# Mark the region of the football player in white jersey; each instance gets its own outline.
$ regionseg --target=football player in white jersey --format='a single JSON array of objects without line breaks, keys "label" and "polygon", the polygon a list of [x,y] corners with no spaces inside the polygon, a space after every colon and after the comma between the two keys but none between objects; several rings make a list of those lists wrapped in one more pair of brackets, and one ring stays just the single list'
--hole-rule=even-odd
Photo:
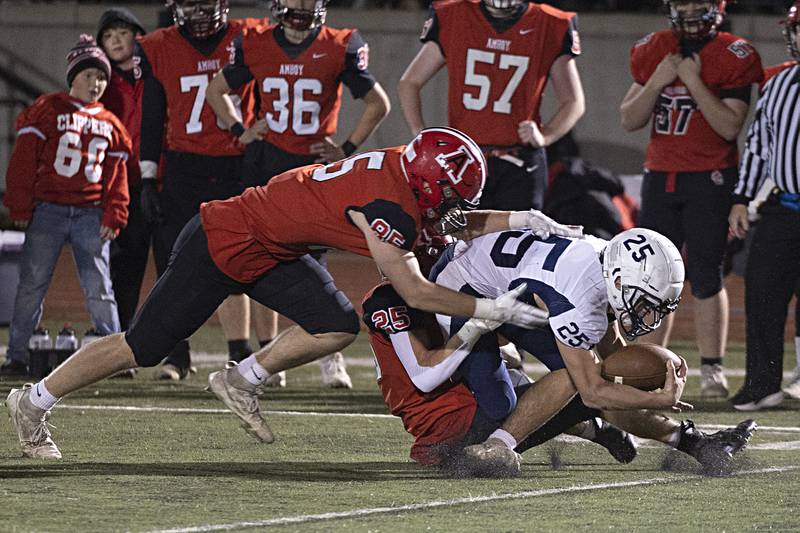
[{"label": "football player in white jersey", "polygon": [[[526,401],[524,410],[518,410],[484,444],[468,448],[467,452],[474,460],[491,462],[512,457],[508,452],[521,440],[547,422],[548,418],[579,396],[585,406],[606,411],[620,411],[642,409],[692,409],[681,400],[687,368],[685,360],[679,369],[667,362],[665,387],[658,392],[647,392],[603,379],[593,349],[603,358],[625,345],[619,330],[630,340],[655,330],[666,315],[677,308],[684,280],[682,256],[670,241],[654,231],[636,228],[622,233],[609,242],[589,237],[582,240],[557,237],[542,238],[528,231],[508,231],[486,235],[468,242],[459,242],[447,249],[431,274],[436,283],[477,296],[495,298],[520,285],[526,285],[524,300],[532,300],[549,312],[549,328],[525,329],[503,324],[497,332],[539,359],[552,371],[566,368],[567,374],[544,390],[530,389],[539,401]],[[608,413],[612,422],[633,434],[660,440],[692,455],[712,472],[724,471],[734,453],[742,449],[757,425],[750,420],[708,437],[695,429],[690,420],[682,423],[655,414],[632,411],[628,413]],[[464,325],[464,319],[436,316],[441,326],[452,334]],[[480,376],[465,377],[471,387],[475,381],[481,389]],[[518,460],[509,464],[511,470],[519,468]],[[496,374],[488,379],[497,383]]]}]

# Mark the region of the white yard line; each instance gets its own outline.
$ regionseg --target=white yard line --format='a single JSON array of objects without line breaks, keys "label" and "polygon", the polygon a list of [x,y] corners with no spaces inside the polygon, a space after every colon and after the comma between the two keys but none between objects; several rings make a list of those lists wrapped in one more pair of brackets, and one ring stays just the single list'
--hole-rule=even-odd
[{"label": "white yard line", "polygon": [[[253,521],[245,521],[220,524],[211,524],[174,529],[156,530],[149,533],[196,533],[284,525],[362,517],[381,514],[393,514],[401,512],[445,508],[460,505],[508,500],[525,499],[569,493],[626,488],[659,484],[680,483],[701,479],[709,479],[696,475],[677,477],[660,477],[637,481],[591,484],[568,487],[460,498],[449,500],[440,500],[396,506],[364,508],[338,512],[290,516]],[[733,474],[739,476],[778,473],[797,470],[800,466],[788,466],[742,471]]]},{"label": "white yard line", "polygon": [[[57,409],[109,411],[190,414],[229,414],[230,410],[222,408],[188,408],[141,406],[105,405],[60,404]],[[264,411],[263,413],[269,415],[286,416],[335,417],[358,418],[393,419],[398,419],[394,415],[371,413],[347,413],[303,411]],[[789,427],[759,426],[758,431],[762,432],[783,433],[800,433],[800,427]],[[713,424],[711,425],[698,425],[702,430],[717,430],[731,427],[727,425]]]},{"label": "white yard line", "polygon": [[[221,367],[227,359],[227,355],[220,353],[192,352],[192,360],[195,365],[200,368]],[[370,357],[345,357],[345,362],[349,366],[374,368],[374,359]],[[530,357],[526,356],[524,366],[524,370],[529,373],[540,374],[548,372],[548,370],[543,364],[536,362],[530,362]],[[728,377],[744,377],[746,371],[741,368],[726,368],[725,372]],[[700,377],[700,371],[699,367],[689,367],[688,376]],[[783,377],[788,379],[793,375],[791,371],[784,371]]]}]

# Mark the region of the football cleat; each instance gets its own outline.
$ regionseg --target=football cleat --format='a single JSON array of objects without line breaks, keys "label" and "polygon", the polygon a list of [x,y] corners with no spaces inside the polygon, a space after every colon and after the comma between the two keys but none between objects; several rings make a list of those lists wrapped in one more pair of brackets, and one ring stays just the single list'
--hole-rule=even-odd
[{"label": "football cleat", "polygon": [[741,391],[730,400],[734,408],[739,411],[749,412],[772,408],[779,406],[785,397],[783,391],[779,390],[778,391],[761,397],[757,397],[746,391]]},{"label": "football cleat", "polygon": [[241,421],[241,427],[249,434],[264,443],[271,443],[275,440],[271,429],[261,414],[259,407],[257,386],[250,383],[241,376],[236,367],[236,363],[229,361],[224,370],[209,374],[209,386],[205,389],[216,395]]},{"label": "football cleat", "polygon": [[340,352],[336,352],[320,359],[321,377],[323,386],[331,388],[341,388],[352,389],[352,381],[347,371],[343,356]]},{"label": "football cleat", "polygon": [[265,387],[274,388],[286,388],[286,371],[282,371],[275,374],[270,375],[267,379],[264,384]]},{"label": "football cleat", "polygon": [[687,453],[693,457],[702,465],[704,473],[708,475],[719,476],[730,473],[734,455],[744,449],[758,426],[754,420],[748,419],[731,428],[727,428],[712,434],[706,434],[696,429],[692,420],[682,421],[680,430],[681,434],[678,449]]},{"label": "football cleat", "polygon": [[627,464],[633,461],[636,457],[638,453],[636,440],[634,436],[626,432],[599,418],[596,417],[588,422],[595,426],[595,437],[591,440],[607,449],[614,459],[620,463]]},{"label": "football cleat", "polygon": [[794,371],[790,382],[783,390],[787,395],[795,399],[800,399],[800,365]]},{"label": "football cleat", "polygon": [[45,411],[37,408],[31,403],[29,398],[32,385],[29,383],[24,385],[22,389],[11,389],[5,403],[9,412],[9,417],[16,431],[24,457],[40,459],[61,459],[62,455],[52,438],[47,421],[50,415],[50,411]]},{"label": "football cleat", "polygon": [[170,363],[165,363],[161,368],[157,376],[157,379],[162,380],[179,381],[184,380],[189,378],[189,376],[197,371],[195,367],[182,368]]},{"label": "football cleat", "polygon": [[523,367],[522,356],[515,345],[510,342],[500,347],[500,354],[502,359],[506,362],[506,366],[510,369],[515,369],[522,370]]},{"label": "football cleat", "polygon": [[711,365],[701,365],[701,397],[705,399],[713,399],[718,398],[722,399],[727,398],[729,392],[727,379],[724,373],[724,367],[718,363]]},{"label": "football cleat", "polygon": [[463,463],[473,477],[495,478],[518,477],[521,472],[521,455],[511,449],[500,439],[488,438],[485,442],[467,447],[463,449],[464,459]]}]

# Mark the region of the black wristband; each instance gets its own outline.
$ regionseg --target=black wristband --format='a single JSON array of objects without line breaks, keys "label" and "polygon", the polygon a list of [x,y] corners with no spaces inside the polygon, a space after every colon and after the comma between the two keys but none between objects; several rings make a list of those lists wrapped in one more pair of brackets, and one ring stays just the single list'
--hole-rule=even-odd
[{"label": "black wristband", "polygon": [[242,136],[245,132],[245,128],[244,125],[240,122],[236,122],[236,123],[232,125],[229,129],[229,130],[237,139]]},{"label": "black wristband", "polygon": [[348,140],[341,145],[341,148],[347,157],[351,155],[356,151],[357,147],[355,144]]}]

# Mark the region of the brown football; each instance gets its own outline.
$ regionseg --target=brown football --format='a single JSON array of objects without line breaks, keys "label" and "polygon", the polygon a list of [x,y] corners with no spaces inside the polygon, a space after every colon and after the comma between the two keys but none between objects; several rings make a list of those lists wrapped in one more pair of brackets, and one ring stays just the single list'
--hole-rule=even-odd
[{"label": "brown football", "polygon": [[666,368],[666,362],[671,359],[677,370],[682,363],[680,358],[669,350],[658,345],[645,343],[629,345],[606,358],[602,363],[601,373],[603,378],[610,381],[627,385],[646,391],[652,391],[663,387],[665,382]]}]

